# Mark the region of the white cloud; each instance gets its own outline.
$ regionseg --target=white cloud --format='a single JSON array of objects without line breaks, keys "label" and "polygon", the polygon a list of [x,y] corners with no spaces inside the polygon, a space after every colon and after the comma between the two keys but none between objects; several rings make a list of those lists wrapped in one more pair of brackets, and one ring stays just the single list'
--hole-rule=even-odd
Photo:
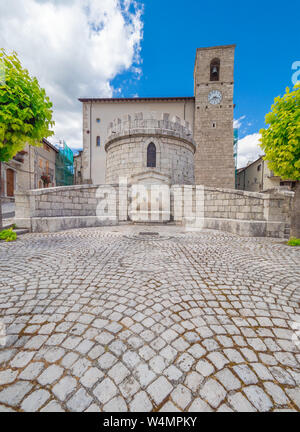
[{"label": "white cloud", "polygon": [[238,141],[238,168],[244,167],[249,163],[247,162],[252,162],[256,160],[259,156],[263,155],[263,151],[259,146],[259,141],[262,136],[258,133],[253,133],[255,134],[248,135]]},{"label": "white cloud", "polygon": [[[263,153],[263,152],[259,145],[259,141],[262,136],[258,133],[257,133],[247,135],[243,138],[238,140],[238,159],[237,164],[238,168],[246,167],[249,162],[252,162],[259,158]],[[233,126],[241,131],[245,133],[247,128],[243,127],[243,122],[246,118],[245,114],[239,118],[234,120]],[[251,122],[247,122],[247,127],[251,127]]]},{"label": "white cloud", "polygon": [[235,119],[233,125],[234,128],[240,129],[242,125],[242,121],[246,118],[245,114],[243,117],[242,115],[239,119]]},{"label": "white cloud", "polygon": [[55,133],[58,138],[64,138],[71,147],[79,149],[82,145],[82,127],[81,106],[78,97],[111,97],[115,92],[110,83],[115,76],[126,69],[139,77],[140,73],[140,46],[143,35],[142,6],[134,0],[12,0],[0,2],[0,47],[17,52],[23,64],[32,75],[36,76],[54,104],[54,111],[56,123]]}]

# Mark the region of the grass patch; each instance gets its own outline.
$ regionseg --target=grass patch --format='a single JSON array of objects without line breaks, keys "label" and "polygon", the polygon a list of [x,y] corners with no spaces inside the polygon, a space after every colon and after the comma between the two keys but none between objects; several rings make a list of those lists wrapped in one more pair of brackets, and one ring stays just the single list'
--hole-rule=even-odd
[{"label": "grass patch", "polygon": [[14,232],[12,228],[8,229],[6,229],[1,231],[0,234],[0,240],[3,240],[7,242],[15,241],[17,238],[17,234]]},{"label": "grass patch", "polygon": [[295,238],[291,238],[287,244],[287,245],[292,246],[300,246],[300,239]]}]

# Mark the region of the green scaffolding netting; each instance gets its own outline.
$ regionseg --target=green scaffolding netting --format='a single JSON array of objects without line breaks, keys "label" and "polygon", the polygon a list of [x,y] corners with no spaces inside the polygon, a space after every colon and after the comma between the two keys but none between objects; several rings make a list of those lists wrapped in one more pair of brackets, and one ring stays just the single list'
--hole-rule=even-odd
[{"label": "green scaffolding netting", "polygon": [[56,158],[56,186],[64,186],[73,185],[74,177],[74,162],[73,151],[69,148],[65,142],[58,148],[59,152]]}]

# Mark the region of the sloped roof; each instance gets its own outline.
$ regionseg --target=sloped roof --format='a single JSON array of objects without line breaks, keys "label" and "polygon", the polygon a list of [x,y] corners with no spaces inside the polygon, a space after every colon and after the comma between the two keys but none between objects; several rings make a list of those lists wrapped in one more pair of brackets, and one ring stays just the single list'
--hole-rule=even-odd
[{"label": "sloped roof", "polygon": [[129,98],[79,98],[78,100],[81,102],[104,102],[102,103],[111,102],[115,103],[122,102],[164,102],[189,101],[193,101],[196,99],[192,96],[188,97],[161,97]]}]

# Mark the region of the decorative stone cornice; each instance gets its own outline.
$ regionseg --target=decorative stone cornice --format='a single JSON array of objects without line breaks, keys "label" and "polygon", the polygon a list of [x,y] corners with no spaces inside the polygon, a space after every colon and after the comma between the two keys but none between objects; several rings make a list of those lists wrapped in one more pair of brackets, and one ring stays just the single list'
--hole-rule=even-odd
[{"label": "decorative stone cornice", "polygon": [[179,117],[175,116],[171,117],[169,113],[147,112],[140,112],[132,115],[124,114],[122,118],[117,118],[109,124],[106,143],[104,144],[106,149],[109,143],[118,139],[128,136],[142,135],[143,136],[155,136],[174,137],[186,141],[196,147],[193,138],[193,134],[189,122],[181,120]]}]

